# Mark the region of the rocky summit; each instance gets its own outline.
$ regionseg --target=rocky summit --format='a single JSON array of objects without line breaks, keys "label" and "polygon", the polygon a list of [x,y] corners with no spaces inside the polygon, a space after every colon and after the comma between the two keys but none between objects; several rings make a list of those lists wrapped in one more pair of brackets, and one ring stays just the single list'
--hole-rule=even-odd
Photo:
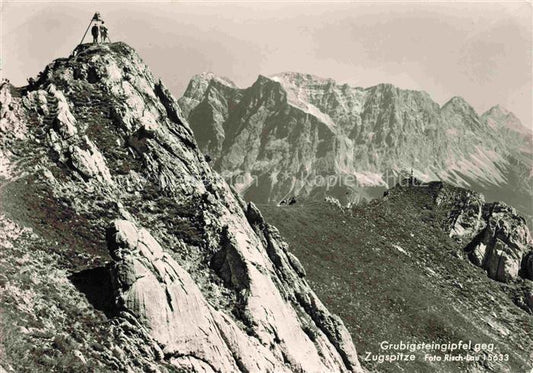
[{"label": "rocky summit", "polygon": [[[27,87],[17,88],[4,81],[1,87],[0,152],[1,211],[0,220],[0,370],[10,372],[60,371],[95,372],[362,372],[353,342],[341,319],[328,311],[307,283],[305,270],[275,227],[267,223],[253,203],[245,203],[207,163],[178,105],[161,81],[156,80],[134,50],[123,43],[80,45],[71,56],[53,61]],[[317,136],[330,136],[315,118],[304,124],[315,127]],[[220,144],[216,136],[228,136],[228,132],[213,132],[212,155]],[[216,78],[213,83],[233,93],[229,82]],[[277,100],[273,91],[260,100]],[[265,80],[259,90],[268,89],[271,80]],[[238,162],[233,156],[219,162]],[[324,154],[331,153],[323,143]],[[191,95],[191,102],[202,97]]]},{"label": "rocky summit", "polygon": [[381,84],[367,88],[355,87],[307,74],[284,73],[269,77],[261,76],[248,88],[239,88],[227,79],[207,73],[194,76],[179,103],[194,132],[201,150],[212,159],[212,163],[246,198],[262,203],[277,203],[291,196],[304,198],[328,195],[338,198],[343,204],[356,201],[368,195],[377,197],[371,188],[382,190],[388,186],[392,186],[408,173],[424,181],[440,180],[483,192],[490,198],[503,199],[527,213],[531,211],[533,155],[532,131],[522,125],[513,114],[498,105],[480,116],[463,98],[455,97],[440,107],[426,92],[401,89],[389,84]]}]

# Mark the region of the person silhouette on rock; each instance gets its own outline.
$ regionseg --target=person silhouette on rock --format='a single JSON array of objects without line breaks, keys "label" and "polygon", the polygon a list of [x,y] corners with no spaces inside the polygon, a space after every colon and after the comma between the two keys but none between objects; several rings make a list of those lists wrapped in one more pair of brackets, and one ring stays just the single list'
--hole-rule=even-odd
[{"label": "person silhouette on rock", "polygon": [[106,26],[104,25],[104,21],[102,21],[100,27],[99,26],[100,36],[100,40],[102,43],[105,42],[109,42],[108,34],[108,30]]},{"label": "person silhouette on rock", "polygon": [[91,29],[91,33],[93,37],[93,44],[98,43],[98,37],[100,32],[99,27],[96,23],[95,23]]}]

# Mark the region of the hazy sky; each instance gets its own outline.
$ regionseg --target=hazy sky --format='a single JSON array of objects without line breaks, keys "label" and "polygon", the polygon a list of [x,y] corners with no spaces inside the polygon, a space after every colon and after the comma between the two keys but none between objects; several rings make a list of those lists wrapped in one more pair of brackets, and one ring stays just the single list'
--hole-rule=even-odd
[{"label": "hazy sky", "polygon": [[532,124],[532,4],[524,1],[512,3],[342,3],[310,2],[288,3],[187,2],[175,1],[171,3],[84,3],[16,2],[4,0],[2,4],[2,74],[16,84],[24,84],[27,77],[35,75],[55,58],[68,55],[80,40],[93,13],[99,10],[110,30],[110,39],[124,41],[135,48],[152,70],[177,96],[181,95],[192,75],[207,70],[229,78],[242,87],[252,84],[258,74],[269,75],[284,71],[298,71],[332,78],[339,82],[365,87],[384,82],[394,84],[402,88],[425,90],[441,105],[454,96],[463,96],[480,114],[495,104],[500,104],[512,111],[528,126]]}]

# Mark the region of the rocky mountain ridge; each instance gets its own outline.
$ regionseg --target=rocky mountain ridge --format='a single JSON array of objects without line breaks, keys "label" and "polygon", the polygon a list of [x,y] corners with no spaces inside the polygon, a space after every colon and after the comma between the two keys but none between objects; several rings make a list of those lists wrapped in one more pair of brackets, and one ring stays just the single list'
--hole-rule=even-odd
[{"label": "rocky mountain ridge", "polygon": [[79,46],[70,57],[58,59],[47,66],[30,87],[16,88],[6,82],[0,87],[1,107],[1,231],[3,249],[0,258],[0,301],[1,323],[2,337],[0,355],[3,370],[22,372],[43,369],[86,372],[101,371],[287,372],[362,371],[352,339],[340,319],[329,313],[308,285],[303,268],[274,227],[267,223],[252,203],[243,202],[207,164],[174,98],[160,81],[156,80],[133,49],[122,43]]},{"label": "rocky mountain ridge", "polygon": [[385,199],[394,198],[406,192],[405,188],[416,188],[427,189],[440,215],[439,219],[442,229],[461,244],[473,264],[486,270],[489,277],[499,282],[512,282],[521,279],[533,280],[533,269],[530,263],[533,256],[533,241],[525,219],[512,207],[502,202],[486,203],[483,195],[466,189],[455,187],[439,182],[425,183],[414,178],[405,180],[403,187],[399,185],[385,192]]},{"label": "rocky mountain ridge", "polygon": [[[503,203],[487,203],[479,193],[440,182],[425,183],[412,179],[401,183],[388,190],[383,197],[347,208],[329,196],[327,200],[276,206],[269,204],[259,205],[265,216],[277,226],[305,267],[308,279],[328,307],[339,314],[354,337],[359,351],[361,364],[370,371],[389,372],[529,372],[533,367],[533,287],[531,260],[533,247],[530,233],[523,218],[511,207]],[[468,361],[445,361],[446,352],[436,353],[443,358],[439,361],[424,359],[426,351],[415,351],[416,359],[412,362],[380,363],[370,357],[382,354],[381,344],[384,340],[393,343],[404,341],[434,341],[438,343],[468,339],[475,343],[493,343],[495,356],[508,356],[498,361],[488,358],[487,353],[466,352],[481,359]]]},{"label": "rocky mountain ridge", "polygon": [[[179,103],[192,128],[201,149],[213,159],[214,167],[251,200],[274,203],[292,195],[304,197],[328,194],[335,196],[345,203],[355,200],[362,188],[391,186],[412,170],[415,177],[425,181],[440,180],[482,191],[496,189],[513,190],[520,193],[526,212],[531,199],[532,142],[531,133],[513,114],[498,106],[480,116],[464,99],[455,96],[441,107],[425,92],[400,89],[389,84],[381,84],[368,88],[354,87],[327,79],[299,73],[284,73],[269,77],[260,76],[252,86],[242,89],[233,83],[210,74],[194,76]],[[330,177],[331,184],[315,180]]]}]

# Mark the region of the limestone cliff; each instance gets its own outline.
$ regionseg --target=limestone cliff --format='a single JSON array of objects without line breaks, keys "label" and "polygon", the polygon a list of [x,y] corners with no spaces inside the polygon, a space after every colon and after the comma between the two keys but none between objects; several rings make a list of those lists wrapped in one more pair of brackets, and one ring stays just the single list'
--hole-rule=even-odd
[{"label": "limestone cliff", "polygon": [[392,186],[413,169],[414,176],[425,181],[440,180],[471,189],[483,191],[491,198],[503,199],[528,213],[531,209],[531,171],[533,167],[531,133],[513,114],[498,106],[479,116],[463,98],[455,97],[441,106],[423,91],[404,90],[385,83],[366,88],[339,84],[333,80],[300,73],[284,73],[269,77],[260,76],[251,87],[241,88],[212,74],[202,74],[193,78],[179,102],[186,115],[197,138],[200,148],[212,158],[214,167],[252,201],[276,203],[288,196],[308,197],[330,195],[340,199],[344,203],[356,201],[370,187]]},{"label": "limestone cliff", "polygon": [[486,203],[483,195],[467,190],[441,185],[441,190],[436,197],[436,203],[443,209],[448,211],[444,227],[451,237],[458,239],[464,244],[464,249],[472,263],[486,270],[489,277],[495,280],[503,282],[509,282],[517,280],[520,276],[524,278],[533,278],[533,272],[527,266],[527,261],[533,252],[533,240],[524,218],[520,216],[514,208],[501,202]]}]

